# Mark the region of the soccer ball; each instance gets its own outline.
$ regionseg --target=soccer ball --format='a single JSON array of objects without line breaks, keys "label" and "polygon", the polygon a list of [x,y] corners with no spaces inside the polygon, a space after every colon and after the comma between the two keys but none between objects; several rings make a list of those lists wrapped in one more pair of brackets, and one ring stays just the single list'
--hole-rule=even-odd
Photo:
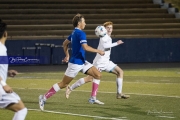
[{"label": "soccer ball", "polygon": [[104,26],[97,26],[95,30],[95,33],[97,37],[104,37],[107,33],[107,31]]}]

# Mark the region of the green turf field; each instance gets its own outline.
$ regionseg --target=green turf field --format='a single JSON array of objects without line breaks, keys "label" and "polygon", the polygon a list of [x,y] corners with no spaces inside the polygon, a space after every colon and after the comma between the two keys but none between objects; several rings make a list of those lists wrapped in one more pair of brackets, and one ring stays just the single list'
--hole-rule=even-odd
[{"label": "green turf field", "polygon": [[[132,96],[126,100],[120,99],[116,99],[116,90],[115,75],[103,72],[102,80],[99,88],[98,99],[105,103],[105,105],[101,105],[89,104],[88,100],[90,96],[91,88],[91,83],[86,84],[72,92],[69,99],[65,99],[65,89],[62,90],[49,99],[48,100],[45,106],[45,112],[40,112],[38,104],[38,96],[45,93],[53,84],[60,81],[64,73],[65,72],[45,72],[23,73],[20,74],[14,78],[8,78],[8,84],[13,88],[15,92],[19,94],[22,99],[29,110],[26,120],[98,120],[102,119],[113,120],[174,120],[180,120],[180,68],[161,68],[157,69],[124,69],[124,77],[123,92]],[[11,120],[14,113],[10,111],[0,109],[0,120]],[[86,76],[80,73],[71,84],[75,82],[78,78]]]}]

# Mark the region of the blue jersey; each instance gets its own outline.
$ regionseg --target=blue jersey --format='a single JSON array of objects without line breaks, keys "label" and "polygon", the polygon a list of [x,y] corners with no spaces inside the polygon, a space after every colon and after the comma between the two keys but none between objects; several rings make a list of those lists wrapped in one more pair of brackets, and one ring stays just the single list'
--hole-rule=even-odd
[{"label": "blue jersey", "polygon": [[72,53],[71,57],[69,61],[70,63],[77,64],[81,65],[85,63],[85,50],[83,49],[82,44],[87,44],[86,35],[83,31],[77,28],[75,28],[71,35],[67,38],[70,42],[71,40],[72,48]]}]

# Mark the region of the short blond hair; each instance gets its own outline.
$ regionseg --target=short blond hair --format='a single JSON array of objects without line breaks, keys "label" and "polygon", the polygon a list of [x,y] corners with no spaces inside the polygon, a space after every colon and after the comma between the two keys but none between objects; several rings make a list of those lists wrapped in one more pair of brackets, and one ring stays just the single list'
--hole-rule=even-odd
[{"label": "short blond hair", "polygon": [[113,22],[109,21],[107,22],[106,22],[102,25],[105,27],[109,26],[107,25],[112,25],[113,27]]}]

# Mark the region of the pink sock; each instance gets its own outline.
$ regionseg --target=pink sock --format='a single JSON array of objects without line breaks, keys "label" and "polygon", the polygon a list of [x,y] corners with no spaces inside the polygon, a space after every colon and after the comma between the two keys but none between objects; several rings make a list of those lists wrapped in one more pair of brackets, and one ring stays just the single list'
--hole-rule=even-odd
[{"label": "pink sock", "polygon": [[97,92],[99,86],[100,80],[96,79],[93,79],[92,88],[92,90],[91,97],[96,98]]},{"label": "pink sock", "polygon": [[45,99],[47,99],[51,97],[53,95],[60,90],[60,89],[57,83],[55,84],[54,84],[52,88],[44,95]]}]

